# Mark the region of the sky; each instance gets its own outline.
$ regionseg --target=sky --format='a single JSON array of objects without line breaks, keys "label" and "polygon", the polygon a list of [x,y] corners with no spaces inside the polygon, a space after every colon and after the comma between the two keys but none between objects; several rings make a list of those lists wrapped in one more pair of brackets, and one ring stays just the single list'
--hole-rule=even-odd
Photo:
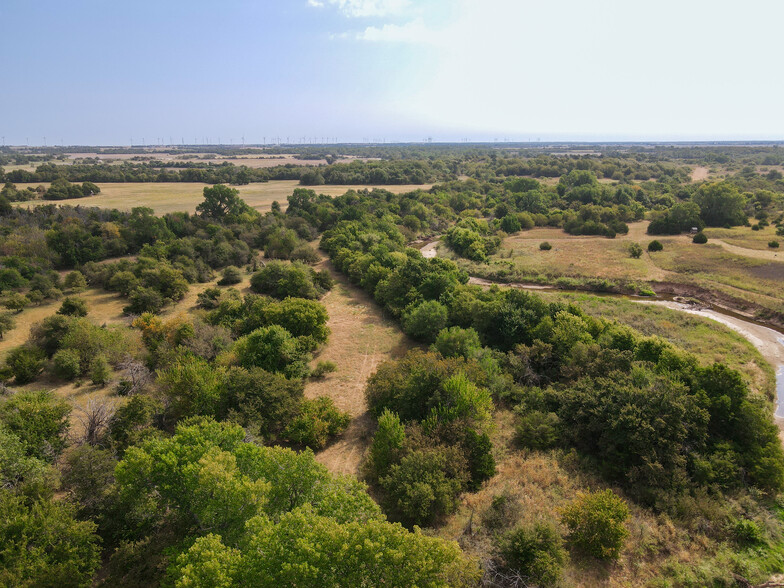
[{"label": "sky", "polygon": [[108,145],[188,143],[339,142],[423,141],[684,140],[784,139],[784,48],[780,33],[784,3],[779,0],[219,0],[0,0],[0,57],[3,75],[0,90],[0,134],[5,145]]}]

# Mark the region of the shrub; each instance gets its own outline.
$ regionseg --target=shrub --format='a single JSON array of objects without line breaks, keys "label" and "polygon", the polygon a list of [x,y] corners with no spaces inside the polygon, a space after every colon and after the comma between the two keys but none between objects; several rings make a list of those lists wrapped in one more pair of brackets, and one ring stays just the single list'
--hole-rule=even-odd
[{"label": "shrub", "polygon": [[90,378],[92,383],[96,385],[103,386],[107,384],[110,378],[110,369],[107,361],[101,354],[93,359],[90,365]]},{"label": "shrub", "polygon": [[444,357],[462,357],[468,359],[476,355],[482,346],[477,332],[473,328],[465,329],[456,326],[447,329],[443,329],[439,332],[434,345],[435,349],[441,353]]},{"label": "shrub", "polygon": [[522,228],[521,224],[519,220],[516,215],[508,214],[503,217],[500,224],[503,231],[507,233],[514,233],[519,232]]},{"label": "shrub", "polygon": [[732,530],[736,541],[742,544],[756,544],[762,542],[763,538],[763,532],[759,525],[753,521],[746,519],[739,519],[734,525]]},{"label": "shrub", "polygon": [[10,310],[13,310],[19,313],[31,302],[28,297],[20,293],[12,293],[3,301],[3,305]]},{"label": "shrub", "polygon": [[236,341],[233,349],[239,365],[247,369],[258,367],[271,372],[282,372],[289,377],[305,377],[308,373],[308,362],[311,358],[309,354],[301,348],[297,340],[285,329],[277,325],[257,329]]},{"label": "shrub", "polygon": [[80,358],[77,351],[69,349],[61,349],[54,354],[53,359],[53,372],[59,377],[66,380],[74,380],[80,373]]},{"label": "shrub", "polygon": [[552,245],[548,242],[544,242],[540,243],[539,248],[540,250],[544,251],[548,251],[552,249]]},{"label": "shrub", "polygon": [[433,448],[415,450],[403,457],[398,464],[391,466],[388,474],[379,480],[381,487],[386,491],[388,505],[406,525],[418,525],[429,524],[439,517],[452,513],[457,507],[459,494],[463,490],[468,479],[468,474],[465,460],[458,448],[440,446]]},{"label": "shrub", "polygon": [[508,567],[517,571],[522,576],[533,580],[537,585],[548,586],[556,584],[560,578],[567,559],[567,554],[563,546],[563,541],[556,528],[550,524],[539,522],[533,525],[517,527],[506,535],[500,542],[500,551]]},{"label": "shrub", "polygon": [[560,419],[556,414],[551,412],[531,411],[523,416],[520,423],[517,428],[519,442],[525,447],[533,449],[545,449],[551,447],[557,443],[559,436]]},{"label": "shrub", "polygon": [[365,470],[369,479],[374,482],[389,469],[390,465],[399,461],[405,439],[405,429],[397,414],[385,409],[378,419],[378,426],[370,446],[368,459],[365,465]]},{"label": "shrub", "polygon": [[693,238],[693,243],[699,244],[703,244],[707,243],[708,239],[706,235],[702,232],[698,232],[700,233],[695,234]]},{"label": "shrub", "polygon": [[79,271],[73,271],[66,275],[64,282],[64,287],[73,291],[79,291],[84,290],[87,286],[87,282],[84,275]]},{"label": "shrub", "polygon": [[252,275],[250,282],[252,290],[257,293],[269,295],[281,299],[289,296],[310,299],[317,299],[327,290],[311,268],[299,262],[288,264],[282,262],[274,261],[269,263],[261,270]]},{"label": "shrub", "polygon": [[239,283],[242,281],[242,271],[238,267],[234,266],[227,266],[223,271],[222,275],[222,279],[218,281],[218,285],[231,285]]},{"label": "shrub", "polygon": [[316,366],[311,373],[311,377],[317,379],[322,378],[326,376],[326,374],[335,372],[337,370],[337,366],[334,362],[330,361],[319,361]]},{"label": "shrub", "polygon": [[407,334],[416,339],[428,342],[434,342],[438,333],[447,325],[447,310],[445,306],[438,302],[433,300],[429,300],[421,303],[402,316],[402,321],[404,330]]},{"label": "shrub", "polygon": [[78,297],[66,297],[63,301],[60,308],[57,312],[57,314],[68,316],[85,317],[88,313],[87,302],[83,299]]},{"label": "shrub", "polygon": [[629,517],[629,511],[625,501],[608,489],[591,493],[581,493],[578,498],[562,511],[562,520],[569,530],[569,540],[576,547],[599,559],[617,559],[629,532],[625,525]]},{"label": "shrub", "polygon": [[494,496],[490,506],[486,509],[482,515],[482,524],[493,532],[502,529],[513,526],[523,513],[523,507],[519,499],[507,490],[498,495]]},{"label": "shrub", "polygon": [[316,264],[320,259],[318,252],[310,244],[305,243],[296,247],[292,252],[290,258],[293,261],[301,261],[308,264]]},{"label": "shrub", "polygon": [[647,249],[650,252],[655,252],[662,251],[663,249],[663,245],[660,241],[656,240],[653,240],[648,244]]},{"label": "shrub", "polygon": [[301,407],[300,414],[294,418],[285,431],[284,435],[289,441],[315,449],[320,449],[327,445],[330,438],[344,431],[347,427],[351,418],[349,414],[338,410],[334,405],[333,400],[325,395],[312,400],[303,400]]},{"label": "shrub", "polygon": [[773,240],[768,243],[768,247],[771,248],[779,248],[780,245],[778,241],[774,240]]},{"label": "shrub", "polygon": [[140,286],[133,290],[129,296],[130,304],[122,309],[127,314],[141,314],[146,312],[157,313],[163,308],[164,302],[163,296],[156,290],[152,288]]},{"label": "shrub", "polygon": [[641,257],[643,250],[641,246],[637,243],[631,243],[628,249],[629,254],[632,258],[637,259]]},{"label": "shrub", "polygon": [[43,369],[45,361],[45,354],[39,347],[25,345],[17,347],[11,350],[6,357],[5,361],[17,384],[25,384],[34,380]]}]

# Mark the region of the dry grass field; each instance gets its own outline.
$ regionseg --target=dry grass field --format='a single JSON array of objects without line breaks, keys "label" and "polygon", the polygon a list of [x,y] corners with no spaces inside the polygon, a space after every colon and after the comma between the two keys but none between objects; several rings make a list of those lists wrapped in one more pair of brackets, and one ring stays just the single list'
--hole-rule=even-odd
[{"label": "dry grass field", "polygon": [[[56,201],[57,204],[64,204],[128,210],[140,206],[152,208],[157,215],[180,211],[192,213],[203,198],[203,190],[206,185],[201,183],[132,183],[98,183],[102,193],[91,197]],[[294,189],[300,187],[297,180],[274,180],[269,182],[249,184],[237,187],[242,198],[251,206],[261,212],[269,211],[273,201],[278,201],[284,210],[287,205],[287,197],[292,194]],[[312,187],[316,192],[332,196],[342,195],[349,190],[371,189],[377,187],[400,193],[421,189],[428,190],[433,184],[417,185],[374,186],[366,185],[353,186],[341,185],[329,185]],[[19,206],[32,207],[49,202],[43,201],[18,202]],[[34,188],[40,184],[20,184],[16,185],[21,189],[30,186]]]},{"label": "dry grass field", "polygon": [[336,272],[328,262],[323,262],[321,267],[326,267],[336,281],[335,287],[321,300],[326,306],[329,316],[328,326],[332,330],[328,340],[315,361],[331,361],[337,364],[337,371],[321,380],[311,380],[306,384],[305,395],[309,398],[325,395],[331,397],[338,408],[351,413],[352,421],[349,427],[337,441],[319,453],[317,459],[335,473],[359,475],[359,468],[372,434],[372,419],[367,411],[364,393],[367,380],[382,362],[403,356],[415,344],[404,335],[393,321],[383,315],[381,308],[363,291],[350,283],[343,275]]},{"label": "dry grass field", "polygon": [[[485,264],[458,260],[473,275],[517,281],[553,282],[560,277],[583,279],[599,278],[624,282],[669,282],[701,287],[779,312],[784,312],[784,299],[781,295],[784,278],[784,250],[767,249],[767,243],[775,234],[769,226],[764,231],[753,231],[747,227],[708,230],[709,242],[704,245],[693,244],[690,235],[664,236],[655,237],[646,234],[647,221],[629,224],[629,233],[612,239],[590,236],[571,236],[556,228],[537,228],[510,236],[504,239],[498,252]],[[645,251],[639,259],[632,259],[627,250],[631,242],[640,243],[644,248],[655,238],[664,245],[663,251],[651,253]],[[551,251],[541,251],[538,244],[547,240],[552,246]],[[438,251],[440,255],[452,256],[443,244]]]}]

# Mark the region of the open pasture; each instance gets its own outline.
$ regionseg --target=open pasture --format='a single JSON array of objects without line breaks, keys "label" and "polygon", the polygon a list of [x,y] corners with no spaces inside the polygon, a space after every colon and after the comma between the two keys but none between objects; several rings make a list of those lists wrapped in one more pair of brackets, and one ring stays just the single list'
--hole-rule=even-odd
[{"label": "open pasture", "polygon": [[[89,206],[126,210],[141,206],[152,208],[157,215],[173,212],[186,212],[193,213],[203,198],[203,190],[206,185],[202,183],[143,183],[127,182],[125,183],[98,183],[102,193],[91,197],[56,201],[57,204]],[[242,198],[251,206],[262,213],[270,210],[273,201],[278,201],[284,210],[287,205],[287,197],[293,193],[294,189],[301,187],[297,180],[274,180],[263,183],[253,183],[237,187]],[[327,185],[311,187],[318,193],[334,196],[341,195],[351,189],[359,190],[377,187],[400,193],[421,189],[425,190],[431,188],[430,184],[423,185],[403,185],[381,186],[359,185]],[[30,201],[17,204],[26,207],[35,206],[50,201]],[[21,189],[30,186],[34,188],[40,184],[20,184],[16,186]]]}]

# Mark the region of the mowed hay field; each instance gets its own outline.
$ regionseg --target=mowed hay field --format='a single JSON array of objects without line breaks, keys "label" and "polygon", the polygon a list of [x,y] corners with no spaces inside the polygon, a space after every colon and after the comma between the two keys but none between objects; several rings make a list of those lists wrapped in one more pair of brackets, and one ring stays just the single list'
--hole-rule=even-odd
[{"label": "mowed hay field", "polygon": [[[30,207],[48,203],[88,206],[124,210],[129,210],[135,207],[147,207],[153,209],[157,215],[173,212],[195,212],[196,207],[203,199],[203,190],[208,184],[167,182],[161,183],[98,183],[102,193],[91,197],[53,201],[31,201],[18,203],[19,206]],[[297,180],[274,180],[267,182],[236,186],[242,198],[251,206],[261,212],[269,211],[273,201],[278,201],[284,210],[287,205],[287,197],[293,193],[294,189],[302,187]],[[422,185],[397,185],[383,186],[361,185],[327,185],[308,187],[318,193],[333,196],[341,195],[351,189],[355,190],[381,188],[397,193],[409,192],[420,189],[427,191],[433,184]],[[29,186],[33,188],[47,183],[20,184],[16,185],[20,190]]]}]

